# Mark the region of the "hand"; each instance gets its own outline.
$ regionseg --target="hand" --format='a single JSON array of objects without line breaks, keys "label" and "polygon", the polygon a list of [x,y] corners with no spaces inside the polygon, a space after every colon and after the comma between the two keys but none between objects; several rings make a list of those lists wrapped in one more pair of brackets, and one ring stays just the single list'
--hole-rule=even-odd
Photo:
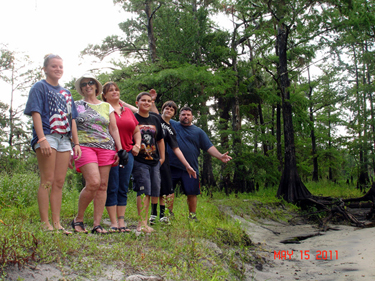
[{"label": "hand", "polygon": [[81,149],[79,145],[75,145],[73,149],[74,151],[75,160],[79,160],[80,159],[82,154]]},{"label": "hand", "polygon": [[42,155],[45,156],[49,157],[52,153],[52,149],[49,144],[47,140],[45,140],[39,143]]},{"label": "hand", "polygon": [[74,159],[73,153],[72,155],[71,153],[69,162],[68,166],[70,169],[74,169],[73,163]]},{"label": "hand", "polygon": [[160,160],[159,160],[161,164],[162,166],[163,164],[165,160],[165,159],[160,158]]},{"label": "hand", "polygon": [[115,162],[111,165],[113,166],[117,166],[119,163],[120,159],[118,155],[116,154],[115,153],[114,158]]},{"label": "hand", "polygon": [[226,153],[222,154],[222,157],[221,155],[220,160],[224,163],[230,162],[229,161],[233,158],[229,156],[227,151]]},{"label": "hand", "polygon": [[132,149],[132,154],[133,156],[137,156],[139,154],[140,148],[138,146],[134,145]]},{"label": "hand", "polygon": [[120,168],[124,168],[127,165],[129,156],[127,151],[122,149],[118,151],[117,155],[119,159],[119,164]]},{"label": "hand", "polygon": [[155,89],[151,89],[149,92],[150,96],[151,94],[152,101],[155,101],[157,97],[157,93]]},{"label": "hand", "polygon": [[186,168],[186,169],[188,173],[190,178],[191,178],[192,175],[195,180],[197,178],[196,171],[190,166]]}]

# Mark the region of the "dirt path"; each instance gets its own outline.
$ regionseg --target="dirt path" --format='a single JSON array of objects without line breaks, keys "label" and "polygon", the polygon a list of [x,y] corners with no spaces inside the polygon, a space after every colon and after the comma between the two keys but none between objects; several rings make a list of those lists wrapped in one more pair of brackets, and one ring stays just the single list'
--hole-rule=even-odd
[{"label": "dirt path", "polygon": [[[294,226],[268,221],[261,222],[262,224],[250,222],[238,216],[232,215],[232,217],[241,221],[252,241],[257,244],[260,243],[260,249],[259,254],[268,261],[263,267],[261,271],[255,269],[253,276],[255,280],[326,280],[375,280],[375,228],[367,228],[363,229],[349,226],[331,226],[336,229],[325,232],[321,232],[313,226],[306,224],[294,225]],[[281,243],[281,241],[290,240],[294,237],[306,237],[312,235],[317,235],[303,240],[298,243]]]}]

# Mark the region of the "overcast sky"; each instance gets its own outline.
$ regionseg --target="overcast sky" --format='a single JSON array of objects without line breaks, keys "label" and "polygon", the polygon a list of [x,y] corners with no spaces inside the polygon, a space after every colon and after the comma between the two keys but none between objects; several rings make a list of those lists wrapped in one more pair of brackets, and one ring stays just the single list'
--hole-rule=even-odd
[{"label": "overcast sky", "polygon": [[[129,15],[124,12],[120,6],[114,5],[112,0],[10,0],[12,1],[0,0],[0,9],[2,13],[0,19],[0,43],[7,44],[9,50],[20,52],[29,55],[31,60],[38,66],[42,67],[44,54],[53,53],[60,55],[64,61],[64,76],[60,81],[62,85],[72,79],[84,73],[93,66],[94,58],[88,58],[80,59],[78,54],[89,44],[99,44],[107,36],[116,34],[122,36],[123,32],[119,29],[118,24],[126,20]],[[9,104],[8,98],[10,94],[4,88],[4,83],[0,84],[1,90],[1,100]],[[111,65],[107,62],[100,65],[102,67]],[[94,67],[99,66],[95,64]]]}]

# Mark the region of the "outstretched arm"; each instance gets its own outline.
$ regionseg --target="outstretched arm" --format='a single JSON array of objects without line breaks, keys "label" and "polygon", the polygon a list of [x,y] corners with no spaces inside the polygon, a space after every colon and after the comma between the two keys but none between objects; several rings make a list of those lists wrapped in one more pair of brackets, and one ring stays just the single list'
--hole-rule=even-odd
[{"label": "outstretched arm", "polygon": [[210,155],[218,159],[224,163],[230,162],[229,161],[233,158],[228,155],[228,152],[222,154],[217,150],[215,146],[211,146],[207,151]]},{"label": "outstretched arm", "polygon": [[134,113],[138,112],[138,108],[127,103],[121,100],[120,101],[121,105],[128,108]]}]

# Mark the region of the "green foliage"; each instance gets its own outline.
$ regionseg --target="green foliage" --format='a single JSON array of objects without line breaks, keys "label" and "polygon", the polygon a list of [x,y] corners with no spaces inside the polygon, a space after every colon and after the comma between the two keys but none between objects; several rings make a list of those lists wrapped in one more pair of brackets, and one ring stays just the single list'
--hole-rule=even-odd
[{"label": "green foliage", "polygon": [[323,180],[318,183],[314,182],[309,182],[305,185],[310,191],[313,194],[317,196],[322,196],[329,197],[346,199],[347,198],[355,198],[363,196],[363,193],[352,184],[351,183],[347,184],[344,180],[336,183],[327,180]]},{"label": "green foliage", "polygon": [[34,204],[37,195],[37,191],[39,186],[39,179],[37,174],[33,173],[29,173],[8,175],[7,173],[2,172],[0,179],[0,205],[1,209],[6,209],[13,208],[15,209],[19,208],[21,209],[29,207]]},{"label": "green foliage", "polygon": [[[156,104],[159,109],[166,100],[173,100],[180,106],[188,105],[194,109],[195,123],[207,132],[215,145],[221,152],[228,151],[234,160],[225,165],[213,158],[213,174],[217,183],[216,190],[220,190],[223,185],[231,185],[233,191],[242,192],[241,187],[266,187],[278,184],[284,163],[284,150],[288,144],[283,143],[284,137],[283,116],[280,107],[283,100],[280,93],[280,55],[275,49],[277,36],[282,29],[287,33],[286,46],[289,101],[292,106],[294,141],[298,171],[303,181],[310,181],[314,169],[313,160],[317,158],[319,178],[335,181],[358,176],[369,171],[367,176],[372,176],[375,165],[374,139],[375,113],[372,107],[374,87],[372,80],[374,72],[374,4],[364,0],[340,1],[284,1],[282,6],[278,1],[258,1],[250,6],[248,1],[163,2],[131,0],[114,0],[115,4],[132,14],[132,18],[119,24],[124,36],[107,35],[99,45],[88,45],[81,55],[93,55],[101,59],[117,51],[125,59],[113,62],[115,68],[107,73],[95,71],[102,84],[112,79],[120,86],[122,100],[134,105],[137,93],[155,88],[159,94]],[[14,119],[13,133],[19,145],[14,148],[22,152],[18,158],[14,150],[5,148],[9,137],[2,135],[0,166],[9,173],[22,168],[24,159],[29,157],[30,124],[23,126]],[[1,74],[13,64],[16,55],[3,45],[1,51]],[[0,125],[5,131],[10,126],[6,105],[0,104]],[[75,100],[82,99],[76,91],[73,80],[66,85],[71,91]],[[150,60],[151,44],[155,47],[156,60]],[[201,167],[207,167],[206,160],[200,159]],[[315,144],[311,140],[312,132],[315,136]],[[30,167],[35,171],[35,160]],[[282,119],[277,123],[278,113]]]}]

